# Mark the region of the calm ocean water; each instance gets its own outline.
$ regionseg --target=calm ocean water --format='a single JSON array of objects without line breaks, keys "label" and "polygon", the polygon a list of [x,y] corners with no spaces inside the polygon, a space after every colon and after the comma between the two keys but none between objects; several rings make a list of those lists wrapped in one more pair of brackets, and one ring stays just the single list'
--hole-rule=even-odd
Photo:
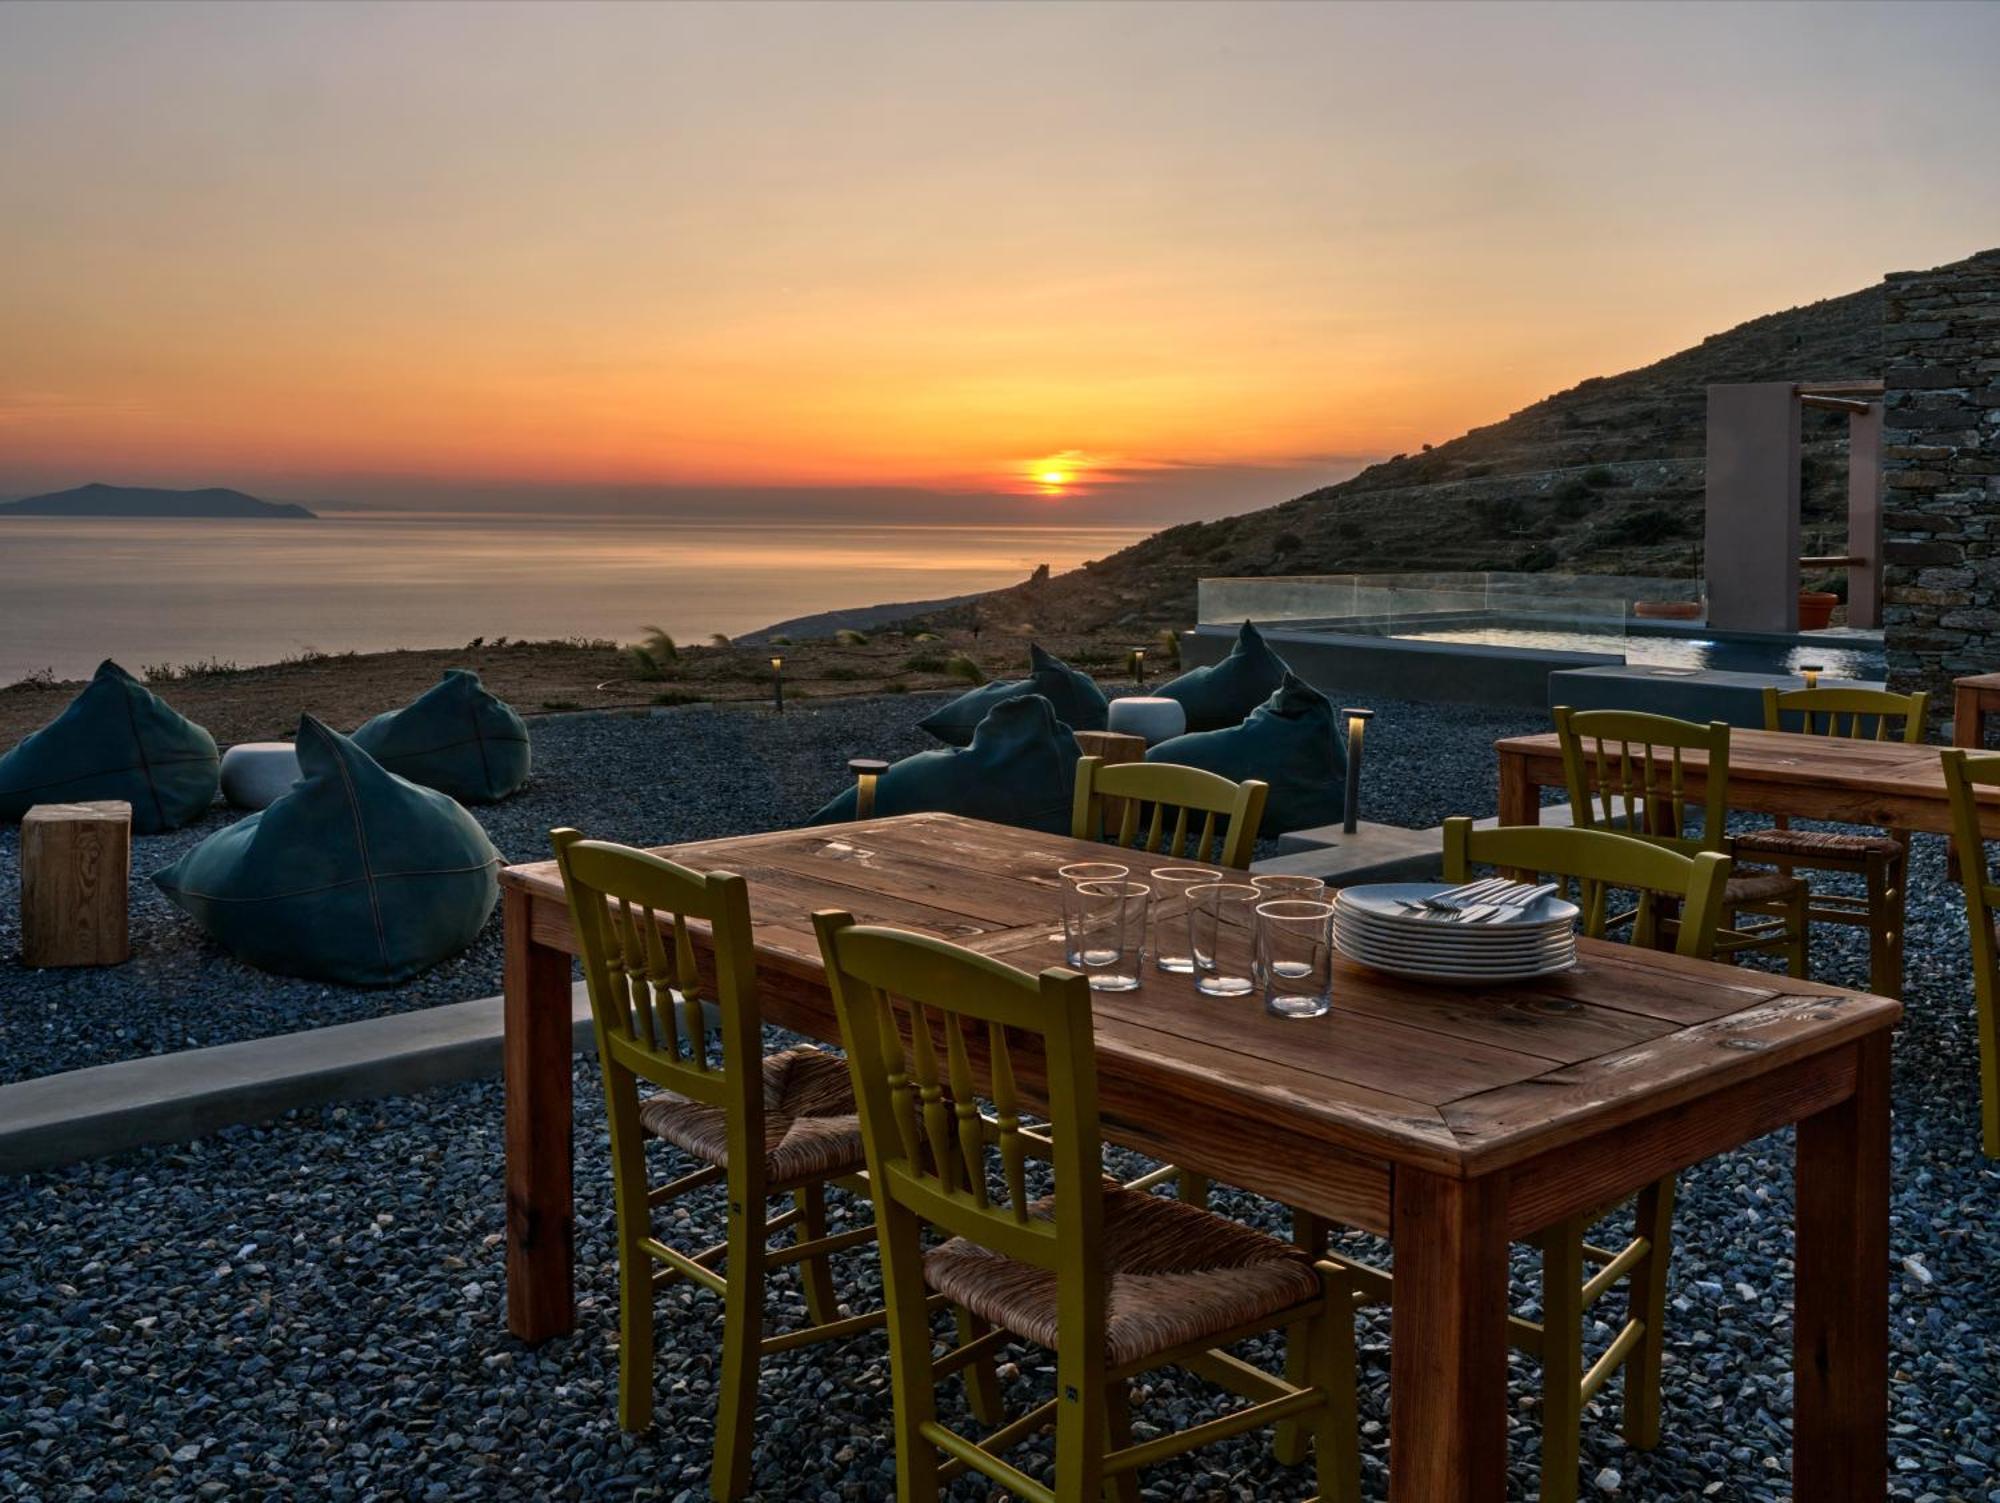
[{"label": "calm ocean water", "polygon": [[761,523],[740,525],[645,520],[335,514],[310,522],[0,520],[0,685],[48,667],[61,677],[81,677],[108,655],[131,667],[214,658],[250,666],[313,648],[330,651],[459,646],[475,637],[608,637],[628,642],[654,624],[685,640],[740,633],[815,611],[954,595],[1018,582],[1044,561],[1058,571],[1138,541],[1146,529]]}]

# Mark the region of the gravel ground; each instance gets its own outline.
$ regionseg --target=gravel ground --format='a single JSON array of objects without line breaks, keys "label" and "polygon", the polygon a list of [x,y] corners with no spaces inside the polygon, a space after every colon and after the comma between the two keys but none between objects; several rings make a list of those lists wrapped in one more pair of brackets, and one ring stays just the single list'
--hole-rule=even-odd
[{"label": "gravel ground", "polygon": [[[896,758],[937,744],[914,726],[944,695],[907,695],[797,706],[780,717],[749,709],[687,709],[651,717],[577,716],[534,721],[535,773],[527,790],[502,804],[472,810],[510,861],[545,858],[549,828],[569,823],[597,837],[654,845],[796,826],[847,784],[846,760],[862,755]],[[240,815],[219,807],[194,827],[134,840],[131,918],[133,960],[119,968],[31,971],[19,964],[18,910],[0,904],[0,1083],[126,1058],[241,1040],[493,995],[501,985],[502,943],[498,909],[472,948],[409,982],[388,988],[349,988],[268,975],[233,959],[160,894],[149,876]],[[1478,744],[1533,725],[1533,716],[1386,705],[1370,734],[1363,803],[1369,815],[1425,826],[1467,808],[1489,813],[1497,798],[1490,754],[1444,776],[1431,752],[1439,742]],[[18,886],[19,827],[0,827],[0,893]]]},{"label": "gravel ground", "polygon": [[[622,1437],[614,1421],[616,1289],[596,1070],[578,1064],[580,1325],[577,1336],[529,1352],[504,1335],[499,1089],[481,1082],[374,1104],[297,1113],[277,1124],[0,1183],[0,1496],[26,1498],[695,1499],[705,1495],[715,1354],[713,1301],[685,1296],[660,1308],[659,1423],[646,1438]],[[1975,1041],[1962,912],[1943,880],[1941,843],[1921,840],[1913,889],[1908,1019],[1897,1041],[1892,1301],[1892,1497],[1914,1503],[1999,1503],[2000,1264],[1990,1250],[2000,1171],[1977,1154]],[[1787,1499],[1791,1277],[1789,1140],[1781,1133],[1685,1174],[1681,1188],[1661,1448],[1641,1455],[1618,1443],[1615,1382],[1584,1428],[1585,1496],[1649,1500]],[[545,726],[536,813],[500,839],[509,854],[530,854],[551,814],[628,838],[676,838],[787,822],[837,784],[846,754],[904,749],[879,728],[916,718],[877,702],[788,720],[756,788],[705,790],[640,774],[637,759],[659,750],[658,721]],[[893,1493],[886,1365],[879,1335],[767,1363],[758,1483],[765,1499],[876,1499]],[[1368,814],[1414,824],[1493,804],[1490,738],[1522,722],[1465,710],[1387,705],[1371,734]],[[1276,1466],[1258,1435],[1150,1471],[1149,1499],[1304,1497],[1311,1473]],[[1386,1324],[1371,1315],[1364,1331],[1364,1437],[1369,1497],[1386,1493]],[[1532,1497],[1538,1439],[1533,1364],[1517,1367],[1512,1495]],[[1158,1377],[1137,1417],[1175,1426],[1213,1412],[1215,1394],[1193,1379]],[[1843,936],[1818,951],[1826,980],[1864,983],[1861,948]],[[877,1298],[873,1254],[847,1259],[843,1289],[858,1309]],[[1035,1398],[1049,1379],[1033,1354],[1021,1353],[1009,1399]],[[1275,1208],[1246,1196],[1221,1195],[1219,1207],[1276,1229]],[[781,1322],[799,1316],[798,1288],[783,1280],[772,1297]],[[708,739],[751,730],[723,715],[691,734]],[[712,1206],[698,1203],[688,1238],[716,1231]]]}]

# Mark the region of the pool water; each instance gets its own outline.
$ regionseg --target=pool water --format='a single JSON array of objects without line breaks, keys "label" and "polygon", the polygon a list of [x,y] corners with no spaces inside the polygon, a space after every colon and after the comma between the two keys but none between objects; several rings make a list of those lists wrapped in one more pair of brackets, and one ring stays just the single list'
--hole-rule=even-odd
[{"label": "pool water", "polygon": [[1880,680],[1886,676],[1886,663],[1881,643],[1865,637],[1829,637],[1826,641],[1795,645],[1784,642],[1591,631],[1587,629],[1468,625],[1414,631],[1399,629],[1393,635],[1404,639],[1540,650],[1621,655],[1629,664],[1769,674],[1796,674],[1806,665],[1817,665],[1830,678]]}]

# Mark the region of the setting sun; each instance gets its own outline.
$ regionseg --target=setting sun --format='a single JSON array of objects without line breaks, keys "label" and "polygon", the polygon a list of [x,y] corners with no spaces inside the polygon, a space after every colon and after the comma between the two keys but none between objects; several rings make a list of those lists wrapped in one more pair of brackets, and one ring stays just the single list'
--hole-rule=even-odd
[{"label": "setting sun", "polygon": [[1058,487],[1063,486],[1068,482],[1069,476],[1064,472],[1057,470],[1048,470],[1040,473],[1037,478],[1043,486]]}]

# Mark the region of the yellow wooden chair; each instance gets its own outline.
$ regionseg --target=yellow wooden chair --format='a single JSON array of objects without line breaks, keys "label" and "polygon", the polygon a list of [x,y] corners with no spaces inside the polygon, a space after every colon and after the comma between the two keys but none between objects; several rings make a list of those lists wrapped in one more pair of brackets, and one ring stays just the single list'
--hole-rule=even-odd
[{"label": "yellow wooden chair", "polygon": [[[1345,1274],[1283,1242],[1191,1206],[1106,1183],[1101,1175],[1091,994],[1083,976],[1055,967],[1034,976],[937,939],[855,923],[849,915],[824,911],[814,917],[860,1104],[888,1300],[897,1454],[897,1499],[931,1503],[943,1483],[972,1470],[1019,1497],[1053,1503],[1137,1498],[1136,1470],[1164,1458],[1280,1420],[1309,1426],[1317,1454],[1319,1499],[1347,1503],[1359,1490],[1352,1299]],[[934,1382],[1018,1339],[1054,1350],[1055,1397],[976,1442],[936,1419]],[[1128,1383],[1136,1374],[1177,1364],[1256,1402],[1187,1431],[1131,1442]],[[1044,1083],[1052,1135],[1053,1196],[1029,1199],[1026,1162],[1039,1149],[1022,1138],[1017,1071]],[[1307,1381],[1288,1383],[1220,1350],[1253,1334],[1297,1326]],[[934,1361],[927,1285],[992,1329]],[[1049,1488],[1004,1459],[1007,1448],[1053,1424],[1056,1480]],[[926,1254],[921,1243],[926,1223],[951,1238]],[[979,1128],[976,1100],[990,1099],[996,1131]]]},{"label": "yellow wooden chair", "polygon": [[1255,779],[1238,783],[1204,770],[1165,763],[1139,762],[1111,764],[1087,755],[1078,761],[1071,835],[1078,839],[1109,840],[1120,846],[1244,870],[1250,864],[1269,789],[1268,784]]},{"label": "yellow wooden chair", "polygon": [[[1864,894],[1814,892],[1808,902],[1807,920],[1865,927],[1870,937],[1870,990],[1898,998],[1902,988],[1909,838],[1906,832],[1879,833],[1798,831],[1781,815],[1772,829],[1736,835],[1731,842],[1735,853],[1769,863],[1788,874],[1800,868],[1855,873],[1863,877]],[[1929,694],[1840,687],[1783,690],[1768,686],[1763,693],[1765,730],[1918,744],[1922,743]]]},{"label": "yellow wooden chair", "polygon": [[[1616,1208],[1606,1207],[1559,1222],[1530,1238],[1542,1255],[1542,1319],[1535,1323],[1510,1314],[1510,1334],[1516,1346],[1539,1356],[1544,1372],[1541,1503],[1572,1503],[1577,1498],[1582,1409],[1621,1365],[1625,1368],[1623,1433],[1631,1446],[1650,1450],[1659,1438],[1661,1362],[1676,1183],[1670,1174],[1641,1191],[1636,1199],[1634,1235],[1617,1249],[1586,1241],[1587,1232]],[[1714,851],[1685,855],[1614,832],[1517,826],[1477,831],[1469,818],[1454,818],[1444,825],[1445,880],[1467,881],[1475,865],[1520,870],[1577,881],[1585,913],[1599,916],[1586,930],[1601,938],[1605,887],[1637,893],[1633,943],[1650,944],[1660,925],[1654,910],[1662,896],[1679,908],[1676,953],[1702,959],[1713,957],[1732,861]],[[1626,1317],[1607,1348],[1587,1369],[1583,1365],[1583,1322],[1592,1305],[1622,1279],[1627,1285]]]},{"label": "yellow wooden chair", "polygon": [[[1684,854],[1732,851],[1726,825],[1730,726],[1719,721],[1703,725],[1645,712],[1556,708],[1554,712],[1575,826],[1624,832]],[[1714,948],[1719,955],[1764,950],[1782,951],[1791,976],[1806,977],[1809,891],[1805,882],[1782,870],[1748,870],[1733,874],[1722,900],[1726,927],[1718,931]],[[1694,749],[1706,753],[1707,773],[1700,834],[1687,834],[1691,804],[1685,793],[1683,754]],[[1745,923],[1744,914],[1759,916],[1763,922]],[[1656,763],[1654,753],[1667,753],[1664,763]],[[1592,915],[1593,923],[1605,923],[1605,915]]]},{"label": "yellow wooden chair", "polygon": [[1993,883],[1977,809],[1977,789],[2000,786],[2000,755],[1974,755],[1955,747],[1942,752],[1943,770],[1952,808],[1953,836],[1970,928],[1980,1059],[1982,1142],[1986,1156],[2000,1160],[2000,951],[1996,951],[1995,910],[2000,901],[2000,886]]},{"label": "yellow wooden chair", "polygon": [[[711,1493],[719,1501],[748,1492],[760,1357],[883,1325],[886,1311],[840,1318],[828,1266],[829,1255],[874,1239],[873,1225],[828,1236],[824,1192],[829,1181],[863,1193],[865,1156],[847,1067],[839,1057],[806,1046],[763,1056],[747,887],[739,875],[697,872],[626,846],[586,840],[574,829],[552,831],[590,995],[609,1123],[621,1292],[619,1414],[623,1429],[646,1430],[653,1418],[654,1304],[658,1291],[684,1278],[723,1298],[723,1327]],[[728,1196],[727,1241],[690,1254],[669,1246],[653,1234],[652,1211],[689,1192],[719,1182]],[[811,1324],[795,1332],[762,1335],[766,1272],[797,1262]],[[708,922],[714,938],[713,999],[719,1019],[720,1061],[708,1057],[702,982],[686,928],[690,918]],[[648,1188],[646,1138],[666,1139],[703,1166],[664,1185]],[[784,1193],[796,1198],[793,1209],[769,1216],[767,1198]],[[795,1226],[793,1243],[773,1250],[768,1241]],[[641,1097],[640,1080],[671,1093]]]}]

